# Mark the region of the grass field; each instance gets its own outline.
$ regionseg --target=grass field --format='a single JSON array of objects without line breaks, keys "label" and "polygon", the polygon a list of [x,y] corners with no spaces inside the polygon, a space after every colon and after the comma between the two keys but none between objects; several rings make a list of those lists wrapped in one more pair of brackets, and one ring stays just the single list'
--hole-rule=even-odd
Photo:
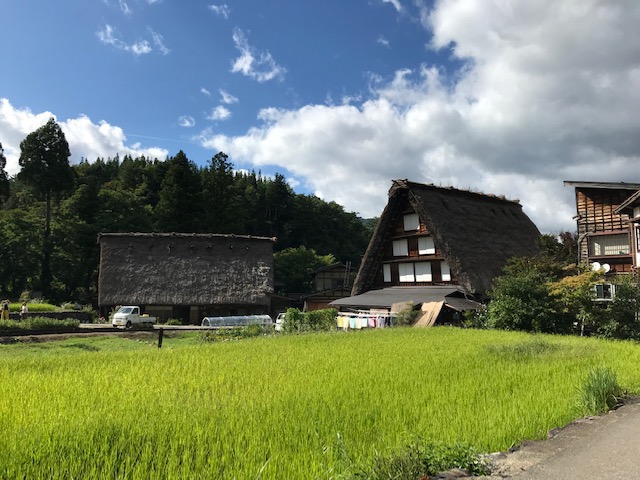
[{"label": "grass field", "polygon": [[276,479],[345,478],[372,462],[377,452],[384,454],[410,442],[415,436],[452,445],[461,441],[485,452],[504,450],[525,439],[543,438],[549,429],[565,425],[578,415],[575,405],[580,386],[591,367],[606,365],[617,373],[619,382],[631,392],[640,392],[640,348],[634,343],[445,328],[421,329],[399,328],[374,331],[263,337],[235,342],[196,344],[191,336],[165,340],[165,347],[157,350],[155,343],[115,338],[99,338],[30,345],[0,345],[0,478],[175,478]]}]

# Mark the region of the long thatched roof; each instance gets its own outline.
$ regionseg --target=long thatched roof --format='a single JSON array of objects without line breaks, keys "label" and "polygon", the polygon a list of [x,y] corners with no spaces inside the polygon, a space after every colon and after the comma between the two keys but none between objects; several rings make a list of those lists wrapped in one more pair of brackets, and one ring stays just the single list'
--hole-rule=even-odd
[{"label": "long thatched roof", "polygon": [[409,208],[418,213],[420,220],[427,228],[458,282],[468,293],[481,294],[490,290],[494,278],[498,276],[509,258],[515,256],[532,256],[539,252],[537,241],[540,232],[523,211],[519,202],[505,199],[501,196],[488,195],[465,190],[416,183],[405,180],[394,180],[389,193],[389,200],[380,218],[365,254],[351,294],[358,295],[372,288],[377,273],[380,269],[385,250],[392,238],[397,223]]},{"label": "long thatched roof", "polygon": [[185,306],[230,305],[270,305],[270,295],[273,291],[273,238],[227,235],[203,234],[103,233],[97,238],[100,245],[100,266],[98,290],[98,304],[103,305],[131,304]]}]

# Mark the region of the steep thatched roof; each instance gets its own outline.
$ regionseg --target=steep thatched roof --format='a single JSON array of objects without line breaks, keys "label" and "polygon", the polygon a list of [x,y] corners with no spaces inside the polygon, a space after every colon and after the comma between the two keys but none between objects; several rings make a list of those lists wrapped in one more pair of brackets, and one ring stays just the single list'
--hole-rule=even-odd
[{"label": "steep thatched roof", "polygon": [[376,274],[380,269],[385,250],[391,240],[395,227],[407,208],[413,208],[426,226],[455,277],[467,293],[484,293],[491,288],[494,277],[498,276],[509,258],[515,256],[532,256],[539,252],[537,241],[540,234],[537,228],[522,210],[522,206],[516,201],[508,200],[501,196],[488,195],[449,187],[441,187],[416,183],[405,180],[394,180],[389,193],[389,201],[380,218],[365,254],[353,288],[352,295],[358,295],[372,288]]},{"label": "steep thatched roof", "polygon": [[97,238],[100,245],[100,268],[98,290],[98,304],[103,305],[131,304],[184,306],[231,305],[269,305],[273,286],[273,238],[228,235],[190,234],[103,233]]}]

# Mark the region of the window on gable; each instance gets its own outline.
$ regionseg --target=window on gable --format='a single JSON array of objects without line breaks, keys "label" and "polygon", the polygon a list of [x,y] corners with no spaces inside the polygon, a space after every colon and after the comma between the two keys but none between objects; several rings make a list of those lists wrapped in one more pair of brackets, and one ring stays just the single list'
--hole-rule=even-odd
[{"label": "window on gable", "polygon": [[447,262],[446,261],[442,261],[440,266],[441,268],[441,273],[442,281],[451,281],[451,275],[450,268]]},{"label": "window on gable", "polygon": [[593,236],[589,238],[589,255],[592,256],[617,255],[630,254],[629,236],[625,233],[621,234],[601,235]]},{"label": "window on gable", "polygon": [[390,264],[383,264],[383,280],[386,284],[391,282],[391,268]]},{"label": "window on gable", "polygon": [[421,255],[436,254],[433,238],[429,237],[418,237],[418,253]]},{"label": "window on gable", "polygon": [[431,263],[429,262],[419,262],[415,264],[415,274],[416,282],[432,282]]},{"label": "window on gable", "polygon": [[419,230],[420,225],[418,213],[414,213],[410,214],[404,215],[404,231],[414,231]]},{"label": "window on gable", "polygon": [[415,282],[414,269],[413,263],[398,263],[399,277],[399,282]]},{"label": "window on gable", "polygon": [[393,243],[393,255],[396,256],[407,256],[409,255],[408,246],[408,240],[406,239],[402,239],[398,240],[394,240]]}]

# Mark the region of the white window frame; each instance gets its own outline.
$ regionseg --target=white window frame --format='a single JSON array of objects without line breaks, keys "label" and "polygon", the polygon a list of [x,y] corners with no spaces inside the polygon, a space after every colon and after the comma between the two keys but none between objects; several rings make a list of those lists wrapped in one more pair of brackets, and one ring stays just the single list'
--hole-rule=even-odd
[{"label": "white window frame", "polygon": [[593,284],[592,288],[594,295],[594,301],[612,301],[615,297],[615,285],[608,282],[601,283]]},{"label": "white window frame", "polygon": [[408,244],[408,239],[402,239],[398,240],[393,240],[393,256],[398,257],[405,257],[409,255]]},{"label": "white window frame", "polygon": [[414,264],[412,263],[399,263],[398,266],[399,277],[399,281],[403,283],[415,283]]},{"label": "white window frame", "polygon": [[435,245],[432,237],[418,237],[418,253],[421,255],[427,255],[436,253]]},{"label": "white window frame", "polygon": [[441,268],[441,275],[442,281],[451,281],[451,273],[450,268],[447,262],[446,261],[442,261],[440,266]]},{"label": "white window frame", "polygon": [[431,263],[429,262],[417,262],[414,264],[415,278],[415,282],[432,282],[433,280],[432,274]]},{"label": "white window frame", "polygon": [[417,213],[415,213],[404,215],[403,219],[404,231],[417,231],[420,227],[420,223],[419,216]]}]

